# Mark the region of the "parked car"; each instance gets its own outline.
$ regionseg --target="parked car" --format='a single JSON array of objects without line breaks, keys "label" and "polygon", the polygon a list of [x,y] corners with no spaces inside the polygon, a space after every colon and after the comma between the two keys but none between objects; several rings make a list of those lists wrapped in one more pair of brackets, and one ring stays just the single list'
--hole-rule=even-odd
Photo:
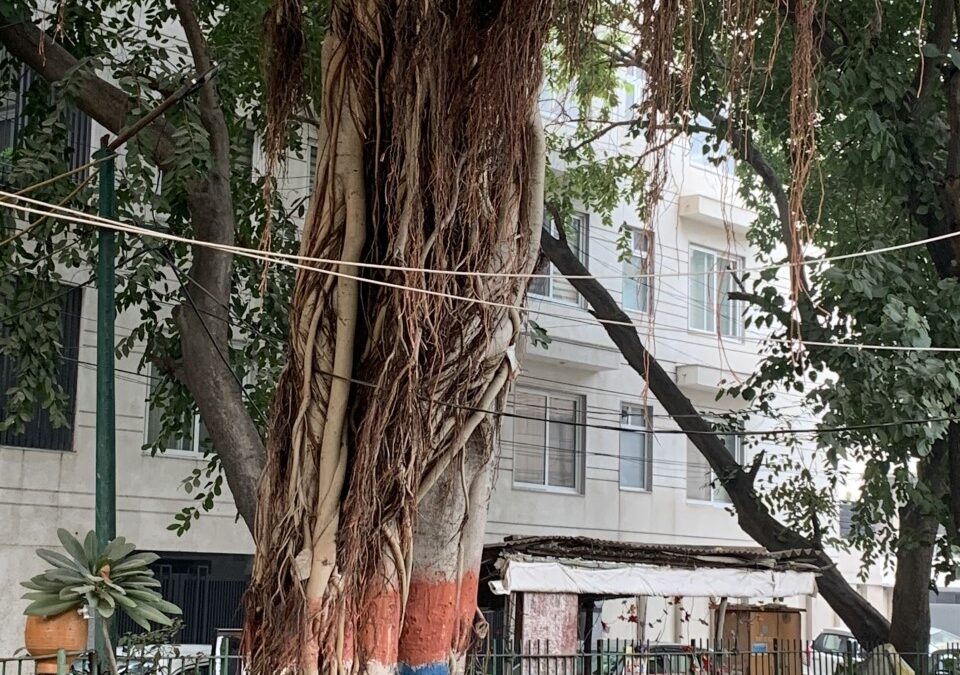
[{"label": "parked car", "polygon": [[849,631],[837,628],[830,628],[821,632],[813,642],[808,645],[804,655],[804,673],[810,675],[834,675],[838,666],[846,662],[859,661],[861,649],[859,644]]},{"label": "parked car", "polygon": [[[804,660],[804,675],[835,675],[839,666],[846,664],[853,665],[861,663],[866,655],[862,648],[850,632],[839,628],[825,629],[808,648]],[[934,657],[931,672],[941,675],[960,675],[960,670],[956,669],[957,658],[960,654],[960,637],[942,629],[930,628],[929,654]]]},{"label": "parked car", "polygon": [[701,675],[702,669],[700,658],[690,646],[670,643],[658,643],[649,645],[640,652],[635,652],[632,643],[624,652],[608,655],[604,654],[600,663],[600,671],[605,675]]}]

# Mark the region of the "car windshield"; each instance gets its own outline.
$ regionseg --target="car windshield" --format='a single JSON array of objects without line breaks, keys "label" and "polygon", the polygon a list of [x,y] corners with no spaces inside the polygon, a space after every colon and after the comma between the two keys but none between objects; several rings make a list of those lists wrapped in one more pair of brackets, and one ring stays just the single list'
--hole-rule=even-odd
[{"label": "car windshield", "polygon": [[651,654],[647,659],[647,666],[646,671],[648,674],[683,675],[689,675],[691,668],[691,658],[689,654],[681,653],[664,653],[660,654]]},{"label": "car windshield", "polygon": [[819,651],[837,653],[844,653],[847,648],[849,638],[845,636],[831,633],[824,633],[819,636],[815,643],[815,648]]},{"label": "car windshield", "polygon": [[933,651],[952,647],[955,648],[960,646],[960,637],[947,631],[939,629],[931,629],[930,640],[930,650]]}]

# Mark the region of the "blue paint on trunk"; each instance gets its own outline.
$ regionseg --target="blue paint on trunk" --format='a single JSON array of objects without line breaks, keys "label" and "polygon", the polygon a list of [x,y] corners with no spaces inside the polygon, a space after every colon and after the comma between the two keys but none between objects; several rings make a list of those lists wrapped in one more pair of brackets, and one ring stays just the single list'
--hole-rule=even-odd
[{"label": "blue paint on trunk", "polygon": [[444,661],[415,666],[402,662],[398,664],[398,675],[450,675],[448,662]]}]

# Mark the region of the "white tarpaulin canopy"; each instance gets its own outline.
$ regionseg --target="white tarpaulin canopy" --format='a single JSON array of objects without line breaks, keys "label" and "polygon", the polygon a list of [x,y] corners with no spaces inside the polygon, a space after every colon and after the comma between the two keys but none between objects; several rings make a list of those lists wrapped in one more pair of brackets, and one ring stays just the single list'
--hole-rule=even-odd
[{"label": "white tarpaulin canopy", "polygon": [[804,571],[716,567],[687,568],[641,564],[606,564],[584,565],[572,561],[507,559],[501,561],[501,579],[490,583],[491,591],[503,595],[515,592],[529,592],[661,597],[769,597],[774,598],[813,594],[815,590],[815,573]]}]

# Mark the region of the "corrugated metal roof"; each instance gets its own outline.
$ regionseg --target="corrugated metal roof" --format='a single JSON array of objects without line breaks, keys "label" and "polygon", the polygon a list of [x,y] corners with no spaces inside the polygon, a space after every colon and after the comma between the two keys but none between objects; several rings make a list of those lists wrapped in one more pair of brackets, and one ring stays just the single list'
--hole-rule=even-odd
[{"label": "corrugated metal roof", "polygon": [[740,567],[770,569],[801,569],[807,571],[819,569],[816,549],[806,549],[772,552],[760,547],[738,547],[703,545],[685,545],[631,542],[604,540],[585,537],[555,536],[516,536],[506,538],[503,543],[487,546],[487,556],[501,558],[546,558],[558,560],[570,560],[661,565],[677,567]]}]

